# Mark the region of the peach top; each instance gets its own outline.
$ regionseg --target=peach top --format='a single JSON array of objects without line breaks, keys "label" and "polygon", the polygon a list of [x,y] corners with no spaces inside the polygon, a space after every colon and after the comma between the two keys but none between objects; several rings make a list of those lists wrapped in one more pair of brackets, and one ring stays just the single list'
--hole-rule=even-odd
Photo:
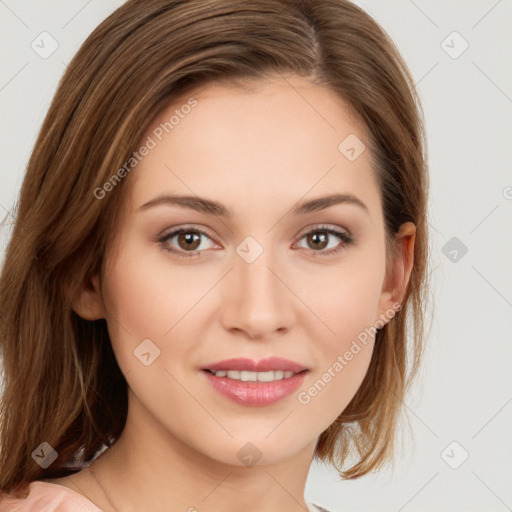
[{"label": "peach top", "polygon": [[66,487],[56,484],[36,480],[29,484],[29,493],[26,499],[12,497],[11,494],[0,499],[0,512],[103,512],[100,508],[80,494]]},{"label": "peach top", "polygon": [[[29,484],[29,493],[26,499],[19,498],[15,498],[10,495],[4,496],[0,501],[0,512],[103,512],[100,508],[80,494],[66,487],[56,484],[37,480]],[[309,512],[329,512],[329,511],[317,505],[308,503]]]}]

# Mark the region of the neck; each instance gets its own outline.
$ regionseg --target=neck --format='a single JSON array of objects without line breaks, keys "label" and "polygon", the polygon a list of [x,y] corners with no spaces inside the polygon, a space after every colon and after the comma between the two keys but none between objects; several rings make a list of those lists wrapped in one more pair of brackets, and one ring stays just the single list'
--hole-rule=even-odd
[{"label": "neck", "polygon": [[167,512],[177,510],[193,512],[207,508],[209,512],[266,512],[273,510],[308,511],[303,495],[314,449],[314,442],[292,457],[277,464],[247,466],[222,463],[196,450],[171,434],[155,421],[151,423],[147,417],[139,424],[129,412],[125,428],[117,441],[94,462],[94,474],[114,508],[111,512],[131,512],[147,510],[154,512]]}]

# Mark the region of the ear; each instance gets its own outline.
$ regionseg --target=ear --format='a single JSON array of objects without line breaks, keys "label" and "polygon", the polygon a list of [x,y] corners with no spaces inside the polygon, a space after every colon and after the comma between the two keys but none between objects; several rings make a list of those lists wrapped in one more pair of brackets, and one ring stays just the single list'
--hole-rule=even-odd
[{"label": "ear", "polygon": [[406,222],[400,226],[399,232],[395,234],[396,255],[390,266],[389,275],[386,276],[379,303],[379,313],[381,314],[390,309],[395,309],[392,305],[401,304],[409,281],[414,261],[414,247],[416,230],[416,226],[411,222]]},{"label": "ear", "polygon": [[74,284],[74,294],[69,287],[68,290],[68,295],[71,305],[72,310],[83,319],[88,320],[95,320],[105,318],[105,309],[101,294],[99,276],[94,276],[87,282],[81,285]]}]

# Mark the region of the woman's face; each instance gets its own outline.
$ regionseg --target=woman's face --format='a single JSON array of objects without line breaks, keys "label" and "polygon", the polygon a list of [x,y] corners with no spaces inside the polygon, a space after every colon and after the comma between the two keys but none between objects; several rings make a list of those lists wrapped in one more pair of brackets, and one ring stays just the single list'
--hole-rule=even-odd
[{"label": "woman's face", "polygon": [[[252,90],[212,84],[174,103],[154,120],[141,142],[138,161],[126,178],[127,193],[114,247],[109,251],[101,281],[102,305],[116,357],[130,388],[129,422],[148,433],[147,442],[159,435],[221,462],[238,465],[247,464],[245,454],[262,464],[273,464],[313,448],[318,437],[347,406],[363,380],[371,358],[374,341],[372,327],[381,327],[392,315],[393,298],[385,285],[385,229],[379,190],[372,171],[364,127],[352,117],[343,102],[329,90],[296,77],[260,83]],[[278,362],[274,367],[251,367],[249,362],[221,364],[227,359],[244,358],[254,362],[275,356],[298,364]],[[224,370],[263,370],[258,374],[233,373],[215,376],[206,370],[219,363]],[[332,195],[348,196],[351,200],[311,202]],[[294,371],[292,377],[278,371]]]}]

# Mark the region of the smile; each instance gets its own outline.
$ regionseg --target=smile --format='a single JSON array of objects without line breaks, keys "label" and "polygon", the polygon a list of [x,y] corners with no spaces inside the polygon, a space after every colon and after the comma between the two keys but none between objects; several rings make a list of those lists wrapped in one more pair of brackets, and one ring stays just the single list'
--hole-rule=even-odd
[{"label": "smile", "polygon": [[289,378],[296,374],[292,371],[286,371],[282,370],[261,372],[231,370],[223,370],[217,371],[207,370],[217,377],[226,377],[230,379],[246,382],[271,382]]}]

